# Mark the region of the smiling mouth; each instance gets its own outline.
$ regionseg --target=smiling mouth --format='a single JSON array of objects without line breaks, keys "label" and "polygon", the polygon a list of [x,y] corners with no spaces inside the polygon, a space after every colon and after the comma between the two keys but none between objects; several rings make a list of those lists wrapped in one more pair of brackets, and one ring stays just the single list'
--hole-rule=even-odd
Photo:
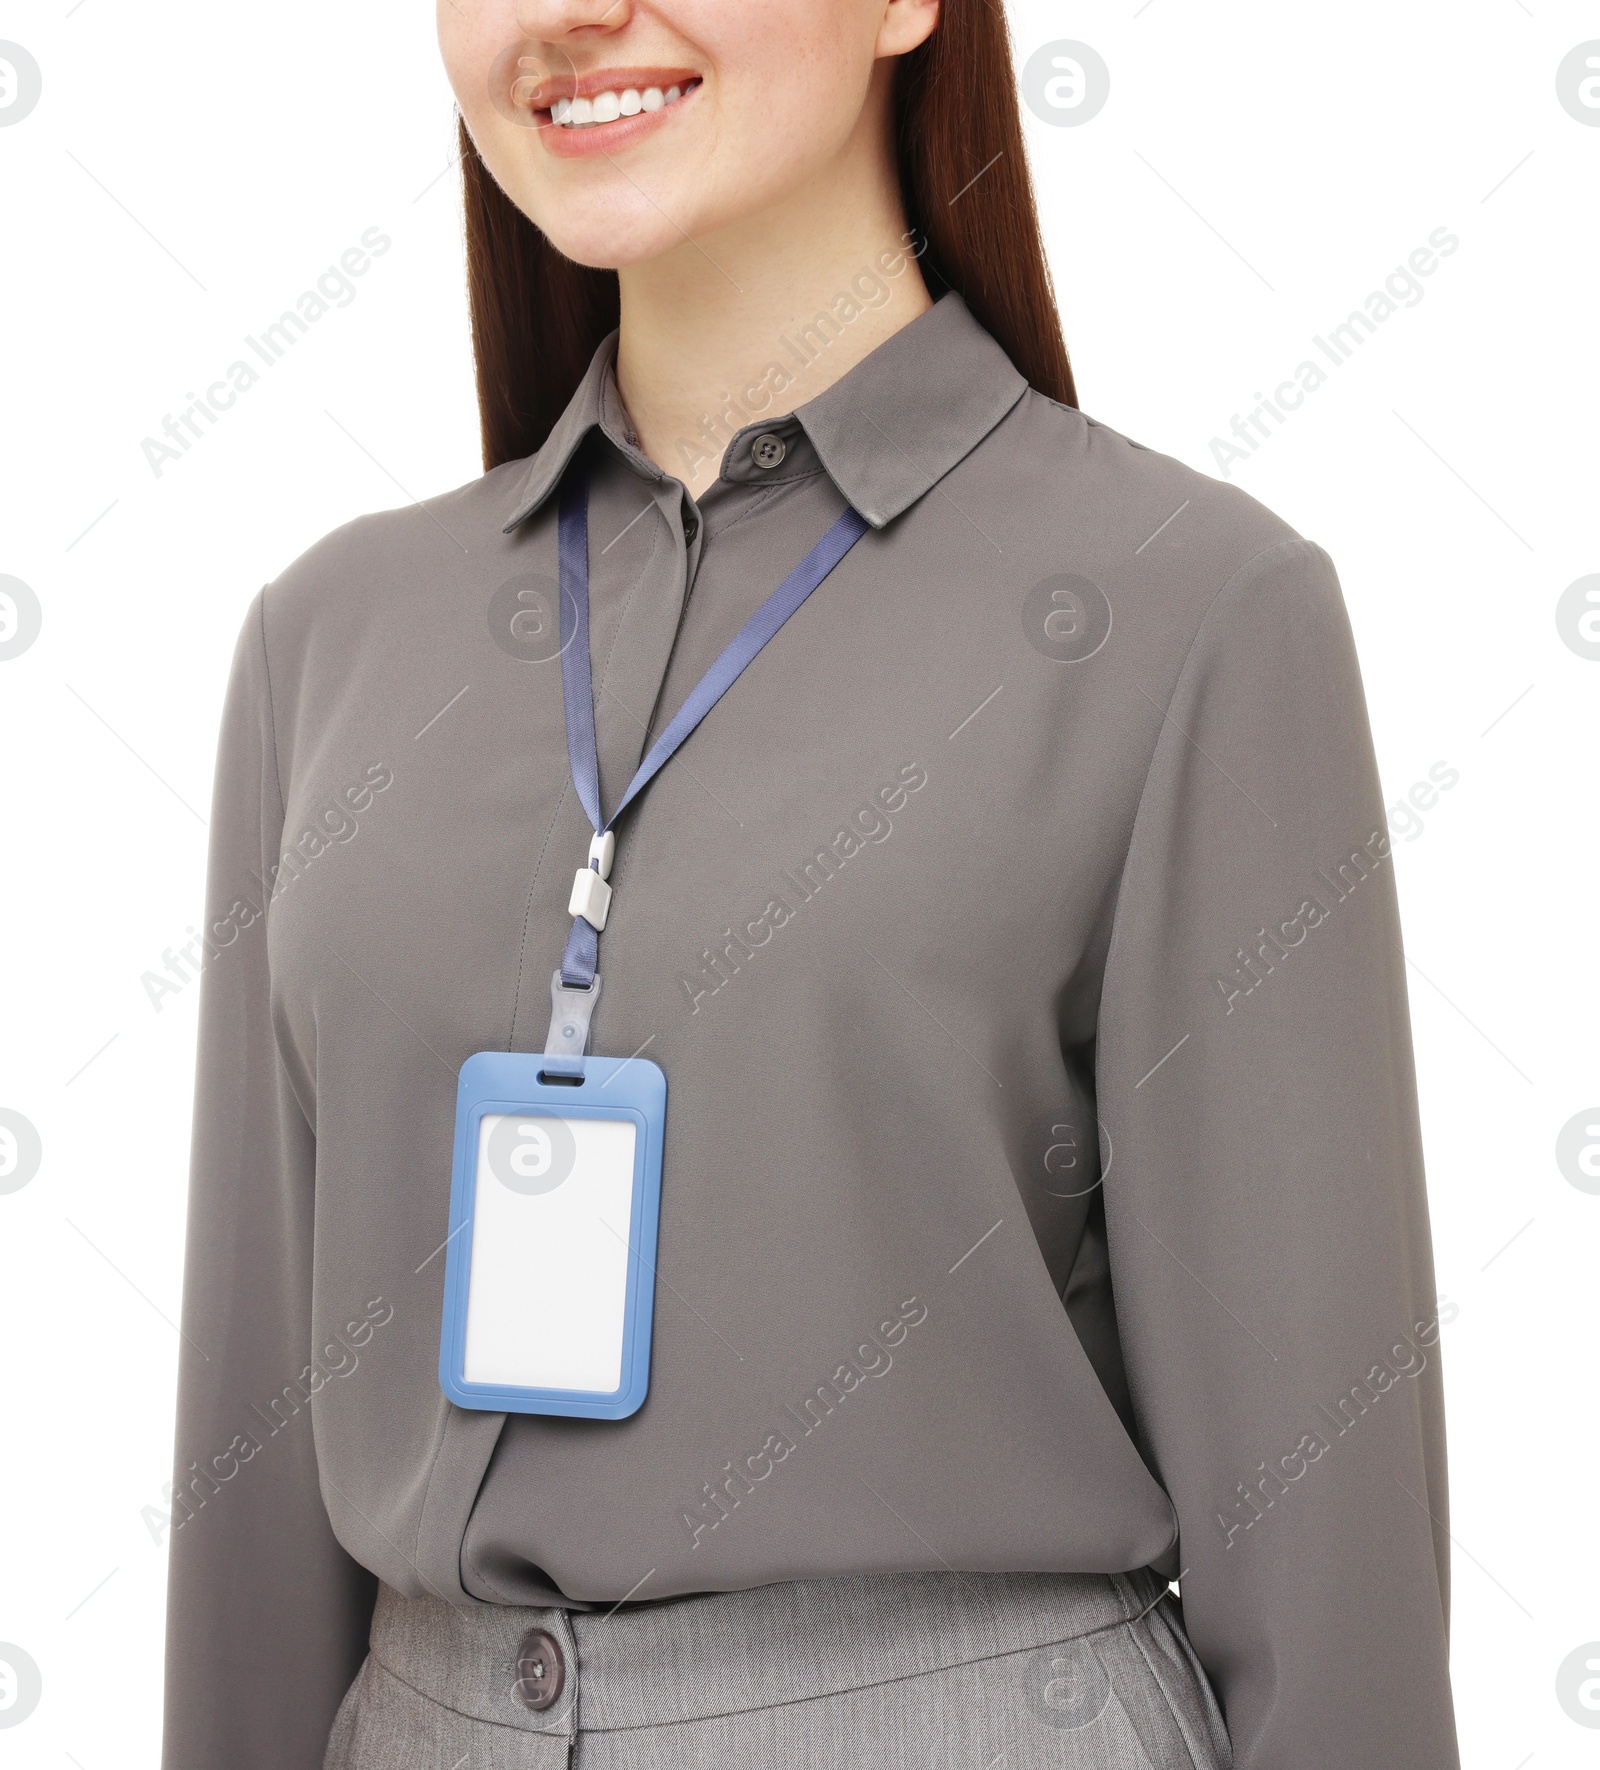
[{"label": "smiling mouth", "polygon": [[564,131],[579,132],[621,120],[664,110],[680,102],[703,83],[700,77],[693,76],[667,85],[627,86],[603,89],[590,94],[556,98],[543,112],[553,126]]}]

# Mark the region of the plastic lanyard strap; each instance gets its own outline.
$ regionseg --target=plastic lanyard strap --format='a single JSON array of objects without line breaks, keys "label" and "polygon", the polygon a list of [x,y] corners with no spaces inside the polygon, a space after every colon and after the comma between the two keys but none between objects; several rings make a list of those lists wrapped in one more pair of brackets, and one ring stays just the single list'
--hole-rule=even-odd
[{"label": "plastic lanyard strap", "polygon": [[[575,790],[596,834],[589,865],[602,879],[610,866],[596,852],[622,812],[640,795],[754,658],[867,531],[869,524],[852,508],[847,508],[720,653],[646,754],[609,819],[602,819],[589,635],[587,482],[575,474],[563,492],[559,513],[562,675],[569,763]],[[575,918],[560,965],[560,982],[566,988],[589,989],[596,980],[599,929],[574,907]],[[580,868],[574,899],[586,885]]]}]

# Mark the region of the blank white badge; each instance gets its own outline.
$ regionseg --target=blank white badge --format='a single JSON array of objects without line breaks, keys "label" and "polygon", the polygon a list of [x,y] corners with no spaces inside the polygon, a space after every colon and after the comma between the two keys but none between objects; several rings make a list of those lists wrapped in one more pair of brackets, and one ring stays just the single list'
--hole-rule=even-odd
[{"label": "blank white badge", "polygon": [[630,1226],[633,1206],[636,1127],[631,1119],[486,1113],[481,1120],[472,1221],[463,1379],[472,1382],[611,1394],[621,1387]]}]

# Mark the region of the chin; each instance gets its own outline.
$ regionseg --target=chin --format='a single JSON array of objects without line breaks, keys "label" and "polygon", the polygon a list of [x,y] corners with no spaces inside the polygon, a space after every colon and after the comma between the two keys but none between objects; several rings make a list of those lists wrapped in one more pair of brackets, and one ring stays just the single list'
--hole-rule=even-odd
[{"label": "chin", "polygon": [[588,268],[618,270],[653,259],[682,244],[686,235],[652,208],[643,213],[569,214],[537,218],[537,223],[561,255]]}]

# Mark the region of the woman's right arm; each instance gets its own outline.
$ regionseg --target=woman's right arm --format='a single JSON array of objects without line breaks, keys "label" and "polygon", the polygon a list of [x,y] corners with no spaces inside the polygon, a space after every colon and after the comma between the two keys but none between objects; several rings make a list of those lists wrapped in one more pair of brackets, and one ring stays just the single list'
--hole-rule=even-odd
[{"label": "woman's right arm", "polygon": [[310,1362],[315,1136],[279,1059],[273,1031],[265,911],[284,820],[266,650],[264,591],[252,604],[237,645],[225,705],[214,792],[204,930],[210,944],[202,988],[181,1346],[168,1608],[164,1770],[319,1770],[332,1717],[364,1654],[376,1582],[335,1541],[321,1494],[310,1412],[299,1378]]}]

